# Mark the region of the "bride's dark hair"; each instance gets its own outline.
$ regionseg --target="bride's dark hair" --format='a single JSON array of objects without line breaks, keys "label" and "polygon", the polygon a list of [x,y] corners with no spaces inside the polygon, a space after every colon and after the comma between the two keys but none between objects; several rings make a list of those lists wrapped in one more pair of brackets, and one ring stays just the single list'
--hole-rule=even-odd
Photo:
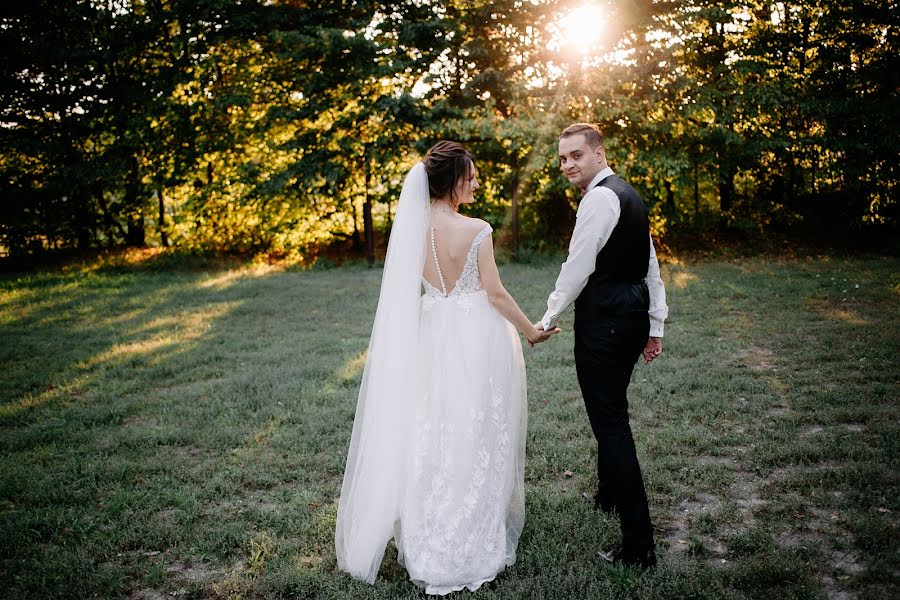
[{"label": "bride's dark hair", "polygon": [[464,147],[461,143],[452,141],[440,141],[429,149],[425,157],[424,162],[429,185],[430,198],[441,198],[449,194],[453,203],[456,184],[460,177],[470,174],[474,164],[473,157]]}]

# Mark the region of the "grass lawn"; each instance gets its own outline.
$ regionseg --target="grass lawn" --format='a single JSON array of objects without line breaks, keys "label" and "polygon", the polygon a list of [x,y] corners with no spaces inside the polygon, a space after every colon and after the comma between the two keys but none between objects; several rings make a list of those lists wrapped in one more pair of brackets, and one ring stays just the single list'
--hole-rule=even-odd
[{"label": "grass lawn", "polygon": [[[9,598],[422,598],[389,549],[375,587],[357,583],[336,569],[333,540],[336,504],[381,273],[361,267],[294,272],[262,267],[158,270],[144,266],[120,267],[101,261],[62,270],[0,275],[0,595]],[[831,258],[711,260],[665,265],[670,316],[662,358],[636,369],[630,392],[632,420],[658,538],[659,567],[646,573],[602,566],[595,553],[618,540],[618,524],[595,513],[581,494],[594,492],[595,449],[575,377],[571,330],[526,353],[530,408],[526,472],[526,524],[516,564],[470,598],[885,598],[900,595],[900,434],[900,368],[900,262],[894,258]],[[503,266],[504,282],[530,316],[539,318],[559,264]]]}]

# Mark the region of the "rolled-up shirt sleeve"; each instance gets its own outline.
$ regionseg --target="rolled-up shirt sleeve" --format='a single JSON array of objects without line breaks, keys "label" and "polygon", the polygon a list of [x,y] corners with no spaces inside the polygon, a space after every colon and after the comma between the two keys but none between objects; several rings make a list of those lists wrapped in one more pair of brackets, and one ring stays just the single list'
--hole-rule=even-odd
[{"label": "rolled-up shirt sleeve", "polygon": [[549,330],[556,326],[562,313],[573,303],[585,286],[589,277],[595,269],[597,256],[608,240],[619,219],[621,210],[617,195],[607,188],[598,187],[593,189],[581,200],[576,216],[576,223],[569,246],[568,257],[562,266],[554,290],[548,298],[546,312],[541,320],[544,329]]},{"label": "rolled-up shirt sleeve", "polygon": [[649,290],[650,302],[649,306],[650,328],[650,337],[663,337],[664,327],[664,322],[668,315],[668,310],[664,285],[661,279],[659,266],[652,238],[652,236],[649,237],[650,251],[648,269],[647,275],[645,281]]}]

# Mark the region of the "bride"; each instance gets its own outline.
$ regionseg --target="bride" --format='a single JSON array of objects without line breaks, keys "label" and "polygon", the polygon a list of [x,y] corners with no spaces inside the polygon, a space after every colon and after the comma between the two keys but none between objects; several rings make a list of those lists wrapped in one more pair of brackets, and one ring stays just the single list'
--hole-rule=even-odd
[{"label": "bride", "polygon": [[373,584],[389,540],[393,538],[411,580],[430,594],[442,595],[465,588],[474,591],[513,562],[524,521],[524,463],[527,408],[524,361],[517,329],[532,346],[560,330],[538,331],[502,285],[494,258],[490,224],[458,213],[458,206],[474,202],[478,174],[471,156],[458,142],[441,141],[406,176],[389,243],[380,295],[360,390],[337,515],[335,541],[338,566],[356,578]]}]

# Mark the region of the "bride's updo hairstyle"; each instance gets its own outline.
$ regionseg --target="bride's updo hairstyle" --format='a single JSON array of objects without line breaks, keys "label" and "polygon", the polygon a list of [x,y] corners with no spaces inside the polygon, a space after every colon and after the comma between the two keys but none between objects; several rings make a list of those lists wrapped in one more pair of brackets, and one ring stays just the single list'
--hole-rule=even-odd
[{"label": "bride's updo hairstyle", "polygon": [[427,153],[424,160],[425,168],[428,180],[430,197],[433,199],[445,197],[449,194],[451,202],[455,205],[454,195],[456,185],[460,177],[468,175],[474,166],[473,158],[460,142],[448,141],[439,141]]}]

